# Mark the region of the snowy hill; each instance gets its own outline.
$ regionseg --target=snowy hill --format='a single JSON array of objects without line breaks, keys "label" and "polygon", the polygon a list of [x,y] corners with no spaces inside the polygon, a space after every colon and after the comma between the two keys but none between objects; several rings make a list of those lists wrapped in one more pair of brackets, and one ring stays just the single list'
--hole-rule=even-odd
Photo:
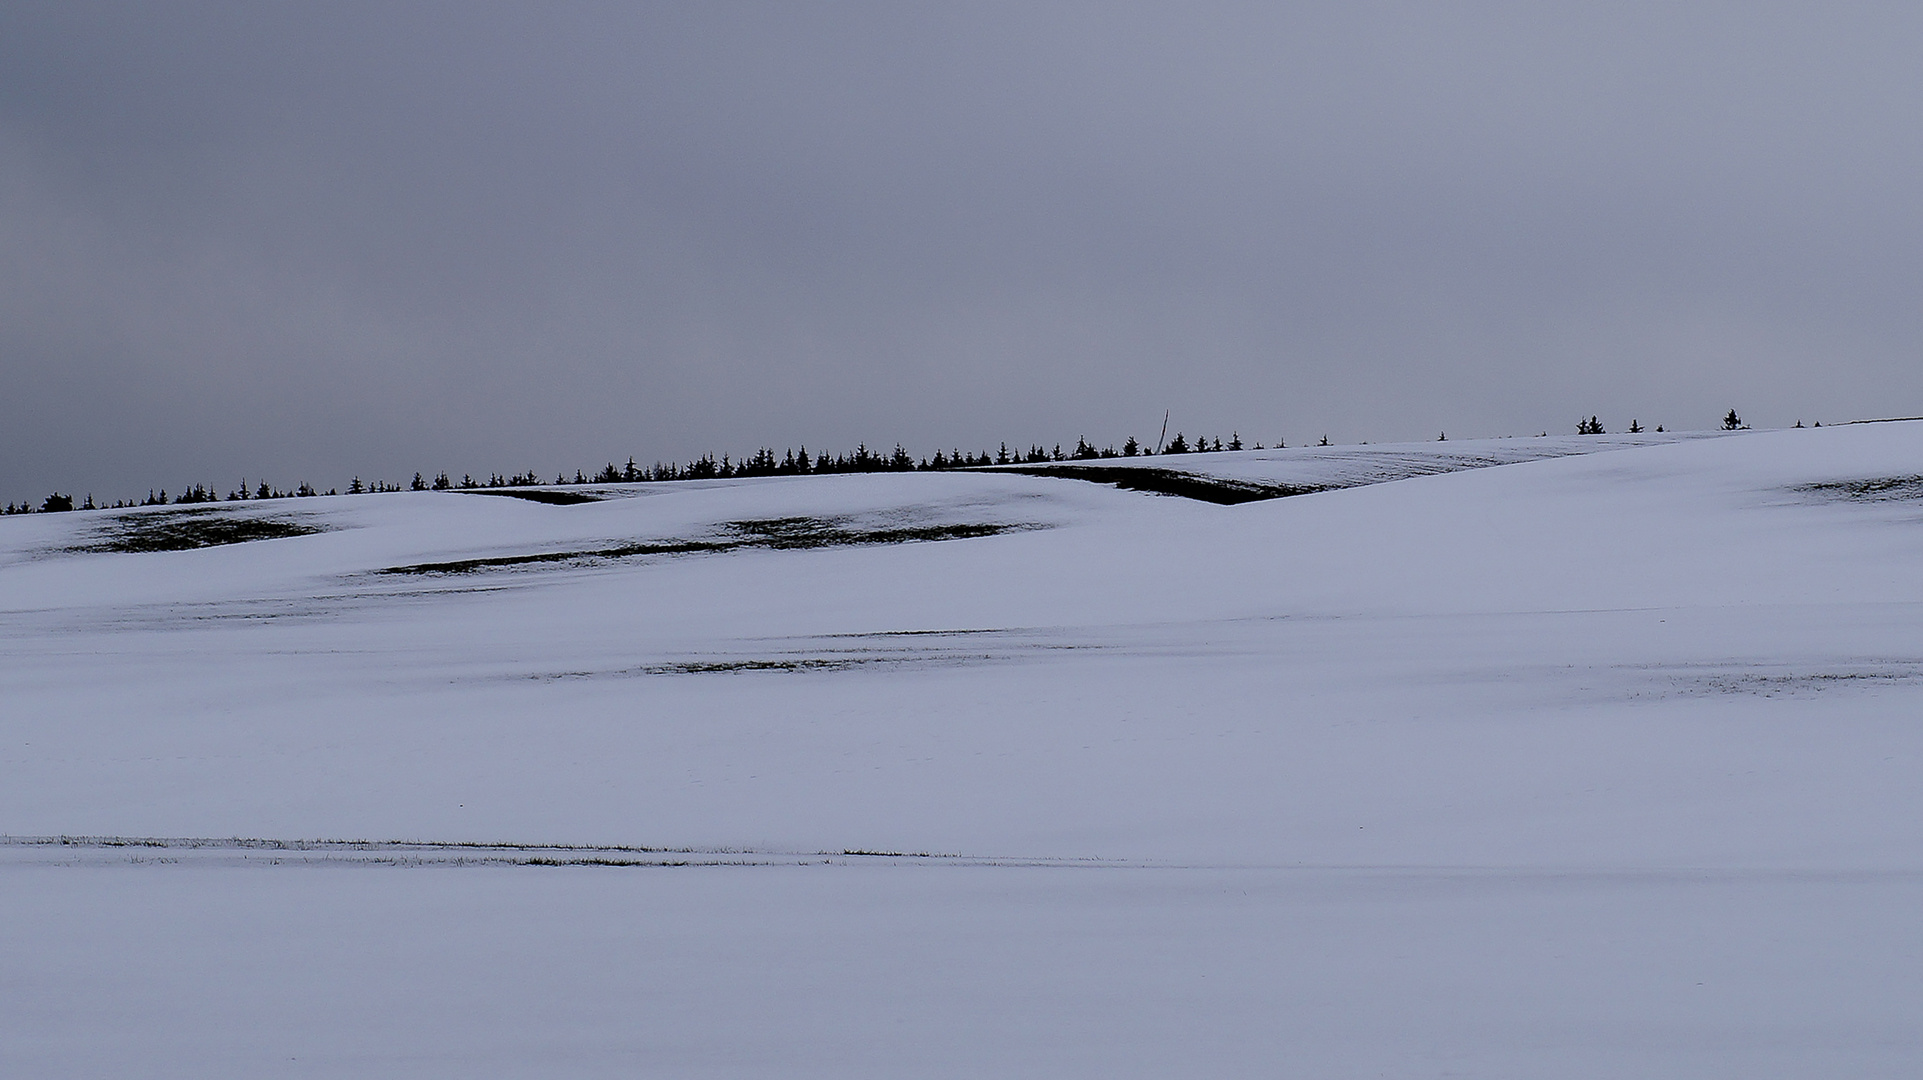
[{"label": "snowy hill", "polygon": [[[1923,1068],[1923,803],[1923,422],[1720,436],[1600,436],[1297,449],[1001,470],[609,485],[570,505],[488,494],[430,492],[3,518],[0,531],[0,894],[6,897],[0,1042],[22,1076],[128,1073],[165,1058],[193,1076],[262,1075],[1894,1075]],[[1180,473],[1201,492],[1120,475],[1124,469]]]},{"label": "snowy hill", "polygon": [[1329,446],[1118,458],[996,467],[1000,471],[1081,478],[1129,489],[1176,495],[1227,504],[1313,493],[1457,471],[1678,442],[1723,434],[1716,432],[1568,436],[1346,447]]}]

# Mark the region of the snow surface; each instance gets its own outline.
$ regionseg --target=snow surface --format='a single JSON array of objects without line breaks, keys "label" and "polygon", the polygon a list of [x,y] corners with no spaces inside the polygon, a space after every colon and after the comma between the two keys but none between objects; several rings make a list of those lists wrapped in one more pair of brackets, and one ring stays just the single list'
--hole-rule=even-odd
[{"label": "snow surface", "polygon": [[91,551],[185,508],[0,518],[0,834],[0,1074],[27,1076],[1913,1076],[1923,1069],[1923,725],[1923,423],[1689,437],[1526,439],[1190,456],[1183,469],[1250,482],[1405,479],[1231,507],[1010,472],[885,474],[606,487],[605,500],[566,507],[463,493],[402,493],[219,506],[213,514],[301,521],[318,533],[189,551]]}]

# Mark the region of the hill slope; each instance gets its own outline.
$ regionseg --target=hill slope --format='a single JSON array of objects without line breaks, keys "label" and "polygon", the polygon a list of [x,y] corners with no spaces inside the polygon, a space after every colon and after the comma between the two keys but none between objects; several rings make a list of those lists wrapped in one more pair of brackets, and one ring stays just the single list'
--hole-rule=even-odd
[{"label": "hill slope", "polygon": [[[0,520],[0,833],[7,1005],[0,1038],[35,1076],[124,1071],[163,1048],[197,1075],[502,1074],[1591,1075],[1899,1075],[1923,1065],[1918,768],[1923,741],[1923,423],[1688,439],[1528,440],[1192,456],[1183,470],[1232,484],[1344,488],[1232,506],[1010,472],[843,476],[607,487],[573,506],[452,492]],[[124,1020],[103,1038],[80,1005]]]}]

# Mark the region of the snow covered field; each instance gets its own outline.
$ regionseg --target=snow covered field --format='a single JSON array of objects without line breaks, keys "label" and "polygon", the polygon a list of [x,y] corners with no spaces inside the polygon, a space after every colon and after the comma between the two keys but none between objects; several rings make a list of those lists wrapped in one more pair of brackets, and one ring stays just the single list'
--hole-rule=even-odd
[{"label": "snow covered field", "polygon": [[1923,1054],[1923,422],[1703,436],[1582,437],[1190,455],[1181,469],[1246,486],[1343,488],[1232,506],[1013,472],[884,474],[617,486],[573,506],[480,494],[412,493],[0,519],[0,1073],[23,1076],[1916,1076]]}]

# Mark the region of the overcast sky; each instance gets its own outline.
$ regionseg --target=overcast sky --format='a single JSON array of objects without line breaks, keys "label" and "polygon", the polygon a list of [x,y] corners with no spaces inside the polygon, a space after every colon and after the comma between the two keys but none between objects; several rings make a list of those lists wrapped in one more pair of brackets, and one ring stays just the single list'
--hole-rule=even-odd
[{"label": "overcast sky", "polygon": [[1295,443],[1572,432],[1579,418],[1708,428],[1731,406],[1759,427],[1923,412],[1923,5],[1647,4],[1064,4],[84,4],[0,5],[0,501],[70,490],[110,499],[193,482],[403,480],[422,472],[556,471],[789,445],[936,448],[1153,438],[1167,409],[1175,430]]}]

